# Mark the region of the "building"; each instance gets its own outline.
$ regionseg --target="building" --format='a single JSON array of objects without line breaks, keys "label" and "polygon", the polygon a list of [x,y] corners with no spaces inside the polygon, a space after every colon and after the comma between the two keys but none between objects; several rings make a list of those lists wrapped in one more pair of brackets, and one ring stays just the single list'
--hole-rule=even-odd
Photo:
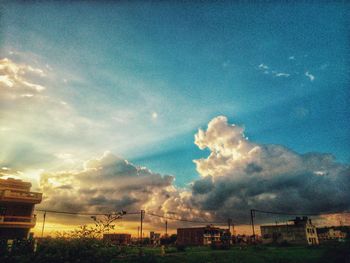
[{"label": "building", "polygon": [[131,244],[131,234],[123,233],[113,233],[111,234],[104,234],[103,236],[103,240],[106,241],[110,242],[116,245],[127,245]]},{"label": "building", "polygon": [[160,245],[160,233],[156,233],[152,231],[150,233],[150,244],[155,245]]},{"label": "building", "polygon": [[33,213],[35,204],[41,203],[42,197],[42,193],[30,192],[31,183],[9,178],[10,179],[0,179],[0,239],[21,239],[28,238],[30,229],[34,227],[36,223],[36,217]]},{"label": "building", "polygon": [[320,243],[325,243],[344,240],[347,236],[347,233],[342,231],[336,227],[325,227],[323,228],[317,228],[317,232],[318,238]]},{"label": "building", "polygon": [[226,229],[222,229],[209,225],[204,227],[186,228],[178,228],[177,231],[177,242],[176,240],[177,245],[192,245],[196,246],[205,245],[210,245],[214,243],[221,242],[221,238],[228,232]]},{"label": "building", "polygon": [[291,244],[306,245],[315,245],[319,244],[316,228],[312,223],[311,219],[307,217],[299,218],[301,217],[296,217],[296,219],[290,221],[294,223],[290,224],[270,225],[261,226],[262,244],[275,243],[279,243],[286,242]]}]

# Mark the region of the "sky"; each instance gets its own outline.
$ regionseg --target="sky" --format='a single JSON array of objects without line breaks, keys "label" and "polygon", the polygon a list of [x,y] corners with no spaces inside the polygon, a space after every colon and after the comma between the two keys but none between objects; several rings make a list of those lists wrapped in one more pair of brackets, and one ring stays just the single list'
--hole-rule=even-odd
[{"label": "sky", "polygon": [[[104,160],[110,158],[123,167],[125,161],[137,175],[140,169],[147,169],[147,175],[157,179],[150,180],[151,187],[165,186],[167,191],[188,199],[202,208],[198,213],[214,210],[207,205],[218,199],[217,192],[206,192],[214,184],[220,191],[223,178],[231,180],[238,166],[247,176],[264,168],[278,178],[292,172],[268,170],[282,161],[275,159],[275,151],[288,155],[286,162],[296,161],[289,169],[303,170],[303,175],[312,173],[329,174],[340,180],[332,189],[343,198],[349,186],[350,141],[349,104],[350,95],[349,82],[349,4],[345,2],[315,2],[265,3],[220,1],[216,2],[202,1],[179,2],[171,1],[101,1],[77,2],[5,1],[1,3],[0,34],[1,73],[0,80],[0,166],[4,176],[15,175],[32,182],[35,189],[53,191],[54,187],[69,187],[65,183],[91,186],[97,181],[86,182],[79,175],[105,166]],[[336,203],[342,211],[349,208],[335,200],[325,200],[319,209],[328,202]],[[261,148],[261,156],[247,154],[256,146]],[[101,166],[86,167],[87,162],[99,160]],[[63,209],[49,198],[42,202]],[[245,148],[232,144],[238,136]],[[210,126],[214,132],[207,139],[198,129],[211,134]],[[119,196],[116,200],[134,203]],[[230,209],[235,205],[229,202],[224,209]],[[260,159],[259,164],[245,161]],[[224,169],[217,163],[226,161]],[[322,190],[325,182],[317,182]],[[93,197],[103,200],[101,193]],[[266,191],[274,192],[270,184]],[[230,197],[236,186],[228,191]],[[184,206],[188,205],[188,200],[182,200]],[[285,209],[276,203],[275,208]],[[82,207],[80,202],[74,208]],[[320,167],[316,172],[315,163]],[[242,127],[237,132],[234,127]]]}]

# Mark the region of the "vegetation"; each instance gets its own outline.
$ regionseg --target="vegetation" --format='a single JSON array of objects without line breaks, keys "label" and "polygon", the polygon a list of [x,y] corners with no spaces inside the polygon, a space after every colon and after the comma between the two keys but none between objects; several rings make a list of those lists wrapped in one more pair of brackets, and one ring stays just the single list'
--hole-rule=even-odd
[{"label": "vegetation", "polygon": [[142,247],[142,254],[139,247],[123,247],[113,246],[98,239],[86,238],[57,238],[43,240],[39,243],[35,253],[26,251],[14,250],[10,253],[0,253],[0,262],[7,263],[13,262],[20,263],[35,262],[44,263],[48,262],[53,263],[63,262],[67,263],[84,262],[91,262],[95,263],[104,262],[110,263],[129,262],[153,262],[160,263],[183,262],[195,263],[202,262],[217,262],[262,263],[266,262],[279,263],[294,263],[311,262],[350,263],[350,247],[349,243],[340,243],[336,245],[315,247],[293,247],[253,246],[242,248],[238,247],[234,247],[230,249],[212,249],[209,247],[190,247],[184,248],[184,251],[180,251],[173,247],[169,247],[165,248],[165,255],[162,257],[160,248]]},{"label": "vegetation", "polygon": [[59,238],[74,239],[83,239],[87,238],[94,239],[101,238],[103,235],[103,233],[107,233],[112,230],[114,230],[115,226],[113,223],[116,220],[121,218],[124,212],[117,212],[119,213],[111,214],[107,214],[101,217],[92,216],[91,219],[93,219],[94,223],[92,226],[83,225],[74,230],[65,232],[57,232],[56,234]]},{"label": "vegetation", "polygon": [[[0,263],[27,263],[31,262],[42,263],[78,263],[82,262],[101,263],[143,262],[162,263],[182,262],[205,263],[227,262],[234,263],[263,263],[267,262],[278,263],[350,263],[350,239],[343,243],[336,243],[326,246],[309,247],[287,246],[265,246],[261,245],[251,246],[238,246],[230,247],[228,243],[222,240],[221,245],[214,245],[211,247],[204,247],[168,246],[164,249],[159,247],[150,247],[146,245],[149,241],[144,239],[144,245],[142,248],[134,246],[116,246],[99,238],[103,233],[114,228],[113,222],[121,215],[107,215],[101,219],[93,218],[95,223],[92,227],[83,226],[73,231],[69,232],[59,233],[58,238],[48,238],[40,240],[37,245],[32,241],[25,240],[21,242],[14,242],[11,249],[7,249],[7,244],[0,241]],[[168,237],[166,244],[171,243],[176,237],[176,235]]]}]

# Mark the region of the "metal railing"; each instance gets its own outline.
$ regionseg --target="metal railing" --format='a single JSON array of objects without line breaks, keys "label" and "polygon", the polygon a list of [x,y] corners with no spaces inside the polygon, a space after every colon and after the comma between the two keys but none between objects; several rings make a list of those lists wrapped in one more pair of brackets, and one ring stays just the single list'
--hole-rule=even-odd
[{"label": "metal railing", "polygon": [[42,193],[31,192],[27,192],[18,190],[8,189],[2,189],[4,190],[0,190],[0,200],[5,199],[14,199],[14,200],[18,199],[26,201],[35,201],[40,202],[42,198]]},{"label": "metal railing", "polygon": [[34,215],[32,216],[0,216],[0,225],[19,225],[34,226],[36,222],[36,216]]}]

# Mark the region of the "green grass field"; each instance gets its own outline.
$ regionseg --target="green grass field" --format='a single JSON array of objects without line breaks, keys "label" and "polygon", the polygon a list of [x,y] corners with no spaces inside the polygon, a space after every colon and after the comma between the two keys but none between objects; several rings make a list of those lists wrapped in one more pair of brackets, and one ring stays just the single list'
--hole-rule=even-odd
[{"label": "green grass field", "polygon": [[323,263],[350,263],[350,242],[333,244],[333,245],[313,247],[279,246],[280,247],[256,245],[258,246],[248,246],[241,249],[238,245],[226,250],[218,250],[207,247],[187,247],[184,251],[180,251],[175,247],[170,247],[165,249],[165,254],[162,255],[161,248],[142,247],[142,252],[140,257],[140,248],[136,247],[117,247],[106,244],[100,240],[88,239],[49,239],[39,244],[36,252],[23,250],[18,247],[17,249],[13,248],[10,252],[4,252],[0,253],[0,263],[29,263],[33,262],[38,263],[91,263],[129,263],[133,262],[154,263],[170,263],[174,262],[187,263],[218,263],[222,262],[241,263]]},{"label": "green grass field", "polygon": [[211,263],[219,262],[246,263],[263,263],[267,262],[280,263],[297,263],[306,262],[310,263],[327,262],[350,262],[349,254],[342,247],[340,252],[333,248],[332,249],[324,247],[268,247],[259,246],[255,247],[250,247],[241,250],[239,247],[235,247],[229,250],[214,250],[204,247],[197,247],[187,248],[185,252],[177,252],[175,248],[171,248],[167,250],[165,255],[161,257],[159,248],[144,248],[145,257],[139,257],[134,253],[128,252],[129,256],[113,260],[112,262],[157,262],[161,263],[180,262],[198,263],[202,262]]}]

